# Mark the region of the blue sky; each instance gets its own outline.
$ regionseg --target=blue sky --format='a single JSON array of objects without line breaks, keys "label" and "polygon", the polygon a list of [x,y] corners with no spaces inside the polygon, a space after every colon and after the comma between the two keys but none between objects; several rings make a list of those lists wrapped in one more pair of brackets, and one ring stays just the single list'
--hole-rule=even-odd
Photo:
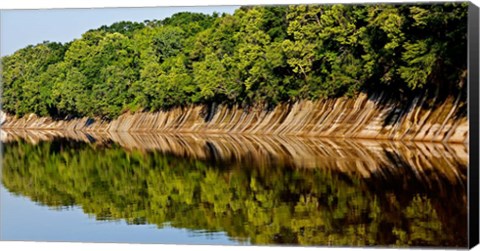
[{"label": "blue sky", "polygon": [[21,10],[2,10],[1,13],[0,53],[2,56],[11,54],[17,50],[31,44],[37,44],[47,40],[57,42],[67,42],[80,37],[85,31],[105,25],[109,25],[115,22],[122,21],[134,21],[141,22],[145,20],[162,19],[170,16],[175,13],[184,11],[195,12],[200,12],[210,14],[214,12],[224,13],[233,13],[239,6],[206,6],[202,7],[167,7],[145,8],[113,8],[79,9]]}]

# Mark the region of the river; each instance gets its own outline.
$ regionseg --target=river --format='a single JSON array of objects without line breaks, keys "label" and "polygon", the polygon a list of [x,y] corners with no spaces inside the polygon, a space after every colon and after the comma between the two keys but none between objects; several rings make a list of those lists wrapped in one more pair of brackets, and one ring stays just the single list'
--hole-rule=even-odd
[{"label": "river", "polygon": [[0,238],[6,240],[204,244],[252,245],[375,246],[436,246],[465,247],[467,243],[467,195],[468,147],[464,144],[452,144],[290,137],[200,134],[136,134],[120,133],[88,134],[79,132],[41,131],[18,131],[2,132],[3,152],[2,165]]}]

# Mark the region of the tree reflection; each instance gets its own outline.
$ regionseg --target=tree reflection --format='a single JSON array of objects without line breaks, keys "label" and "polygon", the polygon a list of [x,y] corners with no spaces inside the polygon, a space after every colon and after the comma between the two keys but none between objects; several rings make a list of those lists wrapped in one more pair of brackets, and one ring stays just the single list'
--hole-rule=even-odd
[{"label": "tree reflection", "polygon": [[237,160],[214,161],[202,160],[153,151],[127,150],[114,143],[94,145],[76,141],[59,139],[34,145],[21,141],[5,143],[2,182],[10,192],[27,197],[41,204],[56,208],[77,205],[98,220],[116,220],[123,219],[130,224],[155,224],[160,228],[166,224],[175,227],[206,231],[225,231],[231,238],[256,244],[341,245],[355,246],[376,245],[386,246],[466,246],[467,215],[464,186],[452,183],[434,171],[427,175],[435,176],[439,192],[421,184],[425,180],[415,177],[414,168],[399,164],[400,172],[366,178],[359,175],[342,173],[331,169],[315,168],[304,169],[286,166],[260,166]]}]

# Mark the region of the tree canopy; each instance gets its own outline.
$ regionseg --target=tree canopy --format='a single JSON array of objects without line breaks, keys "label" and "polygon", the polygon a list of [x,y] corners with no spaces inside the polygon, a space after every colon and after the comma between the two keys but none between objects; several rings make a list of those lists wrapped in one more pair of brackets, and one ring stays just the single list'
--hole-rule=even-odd
[{"label": "tree canopy", "polygon": [[429,88],[461,88],[455,86],[467,65],[467,3],[442,3],[436,4],[312,5],[270,6],[240,7],[233,15],[216,13],[212,15],[182,12],[162,20],[149,20],[139,23],[125,21],[87,31],[80,38],[65,44],[46,42],[24,48],[2,58],[3,111],[21,116],[32,112],[42,116],[62,117],[67,115],[80,116],[96,116],[112,119],[125,112],[140,110],[151,111],[195,104],[221,103],[245,106],[272,106],[284,102],[355,95],[362,91],[385,90],[402,95]]}]

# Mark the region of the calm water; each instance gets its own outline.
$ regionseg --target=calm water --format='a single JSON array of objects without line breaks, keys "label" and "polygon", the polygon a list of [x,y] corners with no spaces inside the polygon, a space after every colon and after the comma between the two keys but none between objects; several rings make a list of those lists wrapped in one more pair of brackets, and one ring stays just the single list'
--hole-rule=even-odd
[{"label": "calm water", "polygon": [[255,245],[271,244],[358,246],[466,246],[467,226],[466,192],[468,151],[465,145],[454,145],[357,141],[275,137],[195,135],[157,135],[147,134],[89,135],[77,133],[62,135],[55,133],[10,132],[2,135],[3,147],[0,239],[7,240],[110,242]]}]

